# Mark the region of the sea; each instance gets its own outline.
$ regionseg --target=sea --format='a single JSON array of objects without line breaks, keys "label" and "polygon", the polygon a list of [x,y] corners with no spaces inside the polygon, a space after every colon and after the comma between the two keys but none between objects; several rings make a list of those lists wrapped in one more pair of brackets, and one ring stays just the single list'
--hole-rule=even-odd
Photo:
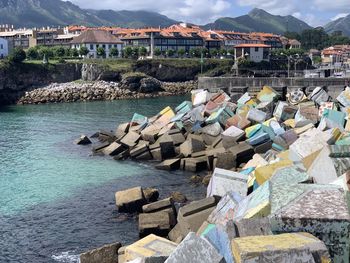
[{"label": "sea", "polygon": [[189,179],[191,175],[180,171],[168,172],[156,170],[154,164],[130,161],[116,161],[111,158],[91,155],[91,146],[78,146],[73,143],[82,133],[90,136],[101,129],[110,131],[115,130],[119,123],[129,122],[135,112],[148,116],[153,116],[166,106],[174,107],[190,97],[176,96],[147,99],[32,105],[17,105],[0,107],[0,263],[14,262],[19,263],[51,263],[60,262],[69,263],[78,262],[80,253],[112,242],[121,242],[124,246],[138,240],[137,216],[118,213],[115,204],[115,192],[135,186],[159,188],[161,198],[166,197],[173,191],[181,191],[192,201],[204,197],[204,188],[191,185]]}]

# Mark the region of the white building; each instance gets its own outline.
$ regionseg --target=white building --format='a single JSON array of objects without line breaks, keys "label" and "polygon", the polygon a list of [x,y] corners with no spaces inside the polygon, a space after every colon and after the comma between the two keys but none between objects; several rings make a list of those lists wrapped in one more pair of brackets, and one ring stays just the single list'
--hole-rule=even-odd
[{"label": "white building", "polygon": [[239,59],[240,58],[244,58],[254,62],[269,61],[271,45],[259,44],[239,44],[234,47],[235,49],[235,60]]},{"label": "white building", "polygon": [[9,54],[9,47],[8,40],[4,39],[5,38],[0,38],[0,59],[7,57]]},{"label": "white building", "polygon": [[89,51],[88,58],[98,58],[97,50],[101,46],[105,51],[105,57],[107,58],[111,57],[110,54],[110,50],[113,48],[117,48],[119,52],[119,58],[122,52],[123,42],[119,39],[107,31],[101,30],[86,30],[78,36],[74,38],[71,42],[71,48],[75,48],[79,50],[84,45]]}]

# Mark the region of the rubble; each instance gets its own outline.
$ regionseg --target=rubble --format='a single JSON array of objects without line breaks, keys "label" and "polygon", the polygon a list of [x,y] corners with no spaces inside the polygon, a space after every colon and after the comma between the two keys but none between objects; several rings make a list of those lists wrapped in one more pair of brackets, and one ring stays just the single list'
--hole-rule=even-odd
[{"label": "rubble", "polygon": [[[120,192],[116,198],[118,208],[143,212],[139,217],[140,236],[152,233],[167,237],[175,243],[167,262],[205,262],[209,258],[215,262],[349,262],[350,252],[350,120],[350,88],[346,88],[334,101],[325,88],[318,87],[308,94],[306,89],[293,90],[287,95],[288,101],[279,100],[280,95],[271,87],[264,87],[257,95],[245,93],[233,103],[229,96],[222,91],[213,94],[205,90],[192,91],[192,101],[185,101],[173,110],[167,107],[151,118],[136,114],[129,123],[120,125],[115,133],[99,132],[100,145],[93,145],[95,152],[111,155],[116,159],[155,160],[157,169],[170,170],[180,169],[194,173],[205,172],[192,178],[207,185],[207,198],[184,205],[187,199],[179,193],[173,193],[171,198],[148,205],[141,188]],[[130,261],[144,256],[145,251],[129,258]],[[176,213],[173,202],[183,205]]]}]

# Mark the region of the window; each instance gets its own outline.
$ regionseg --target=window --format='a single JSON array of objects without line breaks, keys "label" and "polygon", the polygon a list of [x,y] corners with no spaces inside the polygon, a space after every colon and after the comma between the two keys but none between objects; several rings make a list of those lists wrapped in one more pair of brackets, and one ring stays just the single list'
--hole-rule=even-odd
[{"label": "window", "polygon": [[113,46],[116,48],[119,46],[116,44]]},{"label": "window", "polygon": [[0,49],[4,49],[3,44],[1,44],[0,47]]},{"label": "window", "polygon": [[259,50],[259,48],[257,47],[255,47],[255,52],[258,52]]},{"label": "window", "polygon": [[93,50],[93,44],[90,44],[90,50]]},{"label": "window", "polygon": [[112,45],[109,45],[109,49],[113,48],[112,47]]},{"label": "window", "polygon": [[106,46],[105,43],[104,45],[103,43],[102,48],[104,48],[105,50]]}]

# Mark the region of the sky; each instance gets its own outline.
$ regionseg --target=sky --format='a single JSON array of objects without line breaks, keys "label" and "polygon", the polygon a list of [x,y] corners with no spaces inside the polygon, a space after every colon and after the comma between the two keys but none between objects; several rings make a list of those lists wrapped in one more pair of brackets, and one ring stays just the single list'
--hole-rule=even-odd
[{"label": "sky", "polygon": [[98,9],[127,10],[148,10],[158,12],[178,21],[190,22],[198,24],[205,24],[213,21],[219,17],[226,16],[234,17],[246,14],[253,8],[260,8],[273,14],[278,15],[292,15],[303,20],[313,26],[322,26],[329,22],[338,18],[343,17],[350,13],[350,0],[70,0],[74,3],[83,8]]}]

